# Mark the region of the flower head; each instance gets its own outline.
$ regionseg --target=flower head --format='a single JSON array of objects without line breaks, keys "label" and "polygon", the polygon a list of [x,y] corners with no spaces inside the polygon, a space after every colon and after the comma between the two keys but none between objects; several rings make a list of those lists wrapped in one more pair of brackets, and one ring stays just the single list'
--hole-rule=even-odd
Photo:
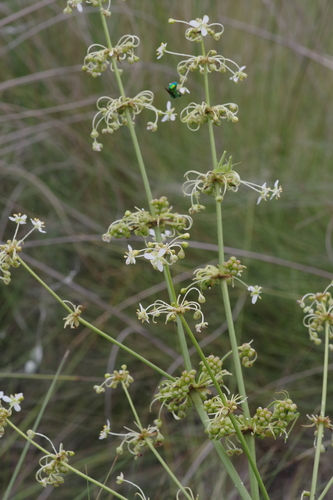
[{"label": "flower head", "polygon": [[43,229],[45,226],[44,222],[41,221],[37,218],[33,218],[35,219],[30,219],[32,223],[33,224],[35,229],[42,233],[47,233]]},{"label": "flower head", "polygon": [[107,424],[103,426],[103,428],[101,432],[100,433],[99,439],[101,440],[106,439],[108,434],[109,434],[110,430],[110,424],[109,420],[107,420]]},{"label": "flower head", "polygon": [[169,121],[174,121],[176,118],[176,113],[173,113],[173,112],[175,108],[171,108],[171,103],[169,100],[167,103],[167,108],[162,119],[161,120],[162,122]]},{"label": "flower head", "polygon": [[14,410],[18,412],[22,409],[21,408],[20,404],[22,400],[23,402],[24,396],[23,398],[23,393],[19,393],[14,395],[8,396],[2,394],[2,400],[10,404],[10,408],[14,408]]},{"label": "flower head", "polygon": [[16,222],[18,224],[26,224],[27,215],[19,213],[20,214],[14,214],[13,217],[9,217],[10,220]]},{"label": "flower head", "polygon": [[164,54],[166,50],[167,44],[168,43],[161,43],[160,47],[156,50],[157,54],[157,59],[160,59]]},{"label": "flower head", "polygon": [[252,304],[255,304],[258,298],[261,298],[260,295],[262,288],[262,287],[255,285],[257,286],[250,286],[246,289],[251,292],[250,295],[252,298]]},{"label": "flower head", "polygon": [[198,18],[195,20],[191,20],[189,23],[191,26],[201,31],[201,35],[204,36],[206,36],[208,32],[207,31],[207,26],[209,21],[209,17],[206,15],[204,15],[202,19]]},{"label": "flower head", "polygon": [[134,251],[130,245],[128,245],[128,252],[125,253],[126,261],[126,265],[132,264],[136,264],[136,257],[138,252],[135,249]]}]

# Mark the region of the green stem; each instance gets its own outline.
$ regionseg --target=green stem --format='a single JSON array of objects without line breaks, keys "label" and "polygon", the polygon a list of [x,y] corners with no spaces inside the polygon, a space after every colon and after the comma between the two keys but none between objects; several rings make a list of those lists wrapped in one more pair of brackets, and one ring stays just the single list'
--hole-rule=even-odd
[{"label": "green stem", "polygon": [[[234,428],[238,439],[241,444],[248,459],[250,466],[250,472],[252,471],[254,477],[258,483],[261,490],[265,499],[270,500],[258,470],[256,466],[256,463],[253,457],[246,440],[243,435],[237,423],[236,417],[231,413],[227,416],[229,416]],[[185,319],[182,315],[181,318],[182,322],[191,340],[197,351],[209,374],[218,393],[221,398],[222,402],[227,406],[227,399],[222,390],[218,382],[197,341]]]},{"label": "green stem", "polygon": [[[129,112],[126,110],[126,116],[128,121],[128,125],[133,144],[143,181],[151,213],[154,215],[154,210],[150,203],[152,199],[152,195],[144,163],[139,145]],[[191,368],[190,358],[184,332],[181,321],[177,317],[177,328],[179,341],[182,354],[184,360],[185,368],[189,371]],[[170,301],[176,300],[176,296],[169,269],[165,267],[164,274],[167,285]],[[208,121],[211,149],[214,168],[217,164],[216,150],[212,123]],[[113,58],[112,63],[116,78],[121,94],[124,98],[126,97],[116,62]],[[109,34],[105,18],[102,16],[103,27],[109,48],[112,48],[111,40]],[[207,104],[210,105],[207,69],[204,76],[205,80],[206,98]],[[156,231],[157,240],[160,241],[160,231]],[[204,45],[202,41],[202,49],[204,55],[205,53]],[[101,7],[101,0],[98,1]],[[252,499],[256,500],[257,496]]]},{"label": "green stem", "polygon": [[[218,455],[228,474],[243,500],[252,500],[250,495],[246,489],[224,448],[221,441],[217,441],[213,440],[212,443]],[[191,398],[195,406],[204,427],[207,428],[208,424],[209,418],[203,407],[202,401],[200,395],[196,392],[192,390]]]},{"label": "green stem", "polygon": [[[128,500],[128,499],[115,491],[109,488],[103,484],[95,480],[71,466],[67,463],[63,463],[64,466],[76,474],[80,476],[90,482],[110,493],[121,500]],[[39,445],[25,434],[9,420],[6,418],[6,422],[19,434],[28,441],[34,446],[44,453],[44,454],[53,458],[56,458],[54,454],[48,451]]]},{"label": "green stem", "polygon": [[[327,396],[328,365],[329,349],[329,334],[330,326],[328,320],[325,323],[325,345],[324,358],[323,377],[320,416],[320,417],[325,418],[325,412]],[[324,423],[319,423],[317,431],[316,442],[316,448],[315,455],[312,478],[310,494],[310,500],[314,500],[316,495],[315,494],[317,485],[319,464],[320,460],[321,449],[323,436],[324,432]]]},{"label": "green stem", "polygon": [[177,478],[173,473],[161,456],[157,451],[152,443],[149,438],[146,438],[145,441],[148,447],[149,447],[156,457],[168,474],[172,479],[188,500],[193,500],[193,496],[192,498],[187,491]]},{"label": "green stem", "polygon": [[[229,297],[226,283],[223,279],[221,286],[229,333],[236,373],[236,378],[240,394],[244,402],[242,404],[245,414],[245,418],[250,419],[250,414],[246,394],[239,356],[233,321],[231,311]],[[224,261],[224,246],[223,237],[222,208],[221,203],[216,201],[217,226],[219,254],[219,264],[222,268]],[[208,126],[211,150],[213,169],[217,167],[217,156],[212,122],[208,119]],[[258,484],[255,478],[256,475],[251,464],[249,471],[251,490],[253,500],[259,500]],[[210,107],[210,99],[207,64],[205,65],[204,80],[206,104]],[[255,464],[256,460],[255,445],[253,436],[247,436],[246,438],[251,454],[251,459]],[[206,55],[203,38],[201,44],[203,57],[206,57]],[[215,196],[219,195],[218,187],[215,185]]]},{"label": "green stem", "polygon": [[[172,472],[166,463],[161,456],[156,450],[149,438],[145,438],[145,442],[147,446],[152,450],[155,455],[166,471],[177,485],[182,491],[188,500],[193,500],[188,494],[187,492]],[[122,386],[125,393],[133,414],[135,418],[137,424],[141,432],[143,431],[143,427],[137,413],[130,395],[124,383],[122,381]]]},{"label": "green stem", "polygon": [[[136,134],[130,113],[128,109],[126,109],[127,126],[128,126],[133,144],[134,149],[137,159],[145,190],[148,201],[148,203],[153,199],[145,166]],[[115,76],[117,83],[121,95],[125,100],[126,96],[125,91],[122,82],[121,76],[115,58],[112,58],[112,65]],[[106,20],[105,16],[101,12],[101,18],[103,29],[106,39],[108,48],[112,51],[112,44]],[[149,204],[150,211],[154,216],[154,208]],[[102,10],[102,2],[103,1],[99,0],[99,6]]]},{"label": "green stem", "polygon": [[[99,329],[92,324],[83,319],[84,318],[79,317],[78,319],[80,323],[84,325],[96,333],[138,359],[156,371],[163,376],[174,382],[175,378],[142,356],[111,337],[104,332]],[[68,312],[73,312],[71,308],[37,275],[32,270],[19,256],[18,258],[19,261],[26,270],[48,291]]]},{"label": "green stem", "polygon": [[333,477],[332,477],[325,488],[321,494],[318,498],[318,500],[323,500],[326,494],[331,487],[333,483]]},{"label": "green stem", "polygon": [[133,414],[135,418],[137,424],[140,430],[141,432],[143,428],[143,427],[140,420],[134,405],[130,395],[124,382],[122,382],[122,387],[124,391]]},{"label": "green stem", "polygon": [[[35,432],[39,424],[44,413],[46,407],[50,399],[57,381],[62,370],[64,364],[68,356],[69,352],[67,350],[52,381],[37,417],[35,422],[33,425],[32,430]],[[29,442],[27,442],[23,450],[19,460],[16,466],[7,488],[4,495],[3,500],[8,500],[11,491],[24,460],[26,455],[29,448]]]}]

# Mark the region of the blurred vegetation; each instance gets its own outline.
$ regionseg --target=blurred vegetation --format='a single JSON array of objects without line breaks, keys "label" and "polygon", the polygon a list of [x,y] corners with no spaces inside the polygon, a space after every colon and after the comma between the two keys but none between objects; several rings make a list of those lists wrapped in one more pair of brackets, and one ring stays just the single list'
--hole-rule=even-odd
[{"label": "blurred vegetation", "polygon": [[[246,281],[264,287],[264,297],[254,306],[238,285],[231,292],[240,343],[251,340],[260,357],[252,369],[246,372],[250,407],[265,406],[284,388],[298,405],[301,415],[286,445],[282,440],[258,442],[259,463],[272,499],[296,500],[307,487],[313,460],[313,429],[303,429],[307,414],[317,413],[320,400],[323,347],[313,347],[302,323],[302,312],[296,302],[304,293],[322,291],[333,278],[333,199],[332,195],[333,123],[332,95],[333,81],[333,4],[328,0],[266,0],[210,2],[206,0],[115,1],[109,23],[113,42],[127,32],[140,36],[140,62],[130,67],[123,62],[125,89],[129,96],[148,88],[155,93],[155,105],[163,110],[168,99],[164,87],[178,78],[175,68],[179,58],[168,55],[157,61],[155,51],[162,41],[174,52],[190,53],[199,47],[183,39],[184,26],[167,24],[168,18],[190,20],[208,13],[211,21],[224,23],[225,33],[215,46],[220,53],[247,67],[248,79],[236,85],[225,75],[211,74],[212,103],[236,102],[240,108],[238,124],[225,123],[214,131],[219,150],[231,154],[243,179],[258,183],[280,181],[284,191],[280,200],[258,205],[252,192],[227,193],[224,203],[225,242],[229,253],[241,257],[248,267]],[[104,148],[100,154],[92,152],[90,134],[96,99],[101,95],[118,96],[117,86],[110,71],[95,80],[80,71],[87,47],[92,43],[104,43],[98,11],[86,4],[82,14],[62,15],[65,0],[13,0],[0,3],[1,75],[0,201],[1,205],[0,237],[4,242],[14,234],[8,215],[20,212],[45,221],[47,234],[35,234],[24,246],[24,260],[63,298],[84,306],[84,317],[177,376],[182,369],[174,326],[162,324],[141,326],[134,315],[140,301],[145,305],[167,295],[159,273],[151,272],[147,262],[125,267],[123,257],[128,241],[101,242],[101,233],[128,208],[147,206],[127,128],[103,138]],[[14,421],[23,431],[31,428],[56,370],[67,349],[71,351],[38,430],[56,443],[77,453],[70,463],[104,482],[115,458],[116,437],[100,442],[97,437],[108,417],[114,432],[122,432],[123,424],[133,428],[133,419],[120,389],[97,396],[92,389],[106,373],[126,363],[135,379],[131,392],[143,421],[150,424],[156,416],[157,405],[149,415],[149,404],[160,380],[157,374],[87,330],[63,330],[64,311],[22,267],[13,271],[11,285],[0,287],[1,388],[6,394],[24,392],[25,400]],[[207,129],[192,134],[180,121],[161,123],[156,133],[146,132],[146,122],[152,118],[144,113],[137,118],[137,131],[155,197],[166,195],[177,212],[185,213],[190,205],[181,192],[184,172],[191,169],[207,171],[211,166]],[[179,476],[203,499],[239,498],[221,470],[194,413],[181,423],[164,414],[166,443],[162,451]],[[41,453],[30,448],[11,493],[10,500],[89,499],[88,486],[71,474],[60,489],[42,489],[34,478]],[[207,211],[194,216],[191,245],[184,259],[172,268],[174,278],[188,281],[197,266],[216,260],[216,231],[213,200],[206,198]],[[126,451],[115,463],[109,484],[113,488],[118,472],[139,484],[151,499],[169,500],[169,481],[149,452],[136,461]],[[210,327],[199,335],[207,354],[223,355],[230,350],[219,291],[210,290],[204,309]],[[2,497],[25,443],[8,429],[0,444]],[[185,103],[204,100],[202,76],[193,73],[188,83],[192,94],[172,102],[179,114]],[[331,478],[332,447],[322,457],[321,482]],[[36,345],[43,353],[34,373],[26,373]],[[247,471],[243,457],[234,460],[247,482]],[[134,499],[134,492],[123,485],[120,492]],[[328,396],[327,414],[332,413],[332,387]],[[90,498],[96,498],[98,492],[91,487]]]}]

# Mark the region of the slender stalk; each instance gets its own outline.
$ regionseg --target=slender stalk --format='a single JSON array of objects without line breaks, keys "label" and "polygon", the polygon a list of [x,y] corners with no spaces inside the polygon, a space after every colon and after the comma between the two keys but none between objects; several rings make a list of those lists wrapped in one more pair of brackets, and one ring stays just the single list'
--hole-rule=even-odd
[{"label": "slender stalk", "polygon": [[[127,347],[96,327],[92,324],[80,317],[78,319],[80,323],[86,326],[93,331],[107,340],[111,342],[135,357],[159,373],[163,376],[171,380],[176,380],[172,376],[139,354]],[[69,312],[72,312],[72,309],[35,273],[32,270],[19,256],[18,259],[22,265],[43,287]]]},{"label": "slender stalk", "polygon": [[[57,381],[58,379],[64,364],[68,356],[69,352],[67,350],[52,381],[36,419],[35,423],[33,425],[32,430],[35,431],[39,424],[44,413],[46,407],[50,399]],[[19,460],[16,466],[7,488],[4,495],[3,500],[8,500],[11,491],[29,448],[29,442],[27,442],[22,452]]]},{"label": "slender stalk", "polygon": [[[243,500],[252,500],[250,495],[246,489],[224,448],[221,441],[217,441],[213,440],[212,443],[216,451],[228,474]],[[193,391],[191,394],[191,398],[195,406],[204,427],[207,428],[209,418],[203,407],[202,401],[200,396],[197,392]]]},{"label": "slender stalk", "polygon": [[332,477],[321,494],[318,498],[318,500],[323,500],[326,494],[332,486],[333,484],[333,477]]},{"label": "slender stalk", "polygon": [[[325,345],[324,358],[323,375],[320,417],[325,418],[325,412],[327,396],[328,365],[329,349],[329,335],[330,325],[327,320],[325,323]],[[315,494],[317,486],[318,474],[322,442],[324,431],[324,423],[319,423],[317,431],[316,440],[316,447],[312,478],[310,494],[310,500],[314,500],[316,495]]]},{"label": "slender stalk", "polygon": [[[237,343],[233,321],[230,305],[229,296],[226,282],[222,280],[221,284],[223,301],[225,309],[230,340],[232,349],[235,368],[235,374],[240,394],[243,400],[242,406],[244,410],[246,419],[250,419],[250,415],[242,372],[238,351]],[[254,437],[249,434],[246,438],[251,454],[251,466],[249,469],[249,473],[253,500],[259,500],[259,495],[258,484],[256,478],[257,475],[252,466],[252,461],[256,463],[256,458]],[[217,230],[219,253],[219,264],[222,268],[224,261],[224,249],[223,234],[222,211],[222,204],[216,201]],[[210,141],[213,170],[217,165],[217,157],[212,120],[208,120],[208,128]],[[205,65],[204,77],[205,95],[207,105],[210,106],[210,96],[208,78],[208,72],[207,65]],[[206,57],[204,42],[202,37],[201,45],[203,57]],[[217,185],[215,191],[216,196],[219,195]]]},{"label": "slender stalk", "polygon": [[[234,415],[231,413],[227,416],[229,416],[237,435],[237,437],[241,444],[248,459],[250,466],[250,473],[251,469],[254,477],[258,483],[265,499],[270,500],[266,490],[261,477],[257,468],[256,463],[249,448],[245,438],[240,430]],[[223,404],[227,405],[227,399],[223,392],[202,351],[199,345],[185,319],[183,316],[181,316],[182,322],[189,336],[208,372],[221,399]]]},{"label": "slender stalk", "polygon": [[[162,458],[153,445],[150,439],[146,437],[145,442],[146,444],[151,450],[157,458],[163,467],[175,483],[181,490],[188,500],[193,500],[187,492],[183,485],[179,481]],[[127,398],[139,429],[142,431],[143,427],[137,413],[130,395],[124,383],[122,383],[122,386]]]},{"label": "slender stalk", "polygon": [[[64,463],[64,466],[76,474],[106,491],[112,494],[121,500],[129,500],[129,499],[118,493],[110,488],[99,482],[90,477],[71,466],[67,463]],[[8,419],[6,419],[6,422],[19,434],[46,455],[56,458],[54,454],[51,453],[39,445],[25,434]]]},{"label": "slender stalk", "polygon": [[[155,216],[154,209],[150,203],[152,200],[152,195],[144,163],[134,127],[128,110],[127,109],[126,114],[129,129],[135,152],[142,177],[151,214]],[[191,365],[190,358],[182,323],[178,317],[177,320],[177,329],[180,346],[186,370],[191,370]],[[164,270],[164,275],[167,285],[169,296],[171,302],[176,300],[176,296],[168,266]],[[208,122],[212,156],[214,168],[217,164],[217,160],[215,144],[212,123]],[[121,95],[126,98],[119,71],[115,60],[113,57],[112,62],[114,71]],[[112,45],[105,17],[101,15],[103,27],[109,49],[112,50]],[[206,99],[209,106],[209,98],[208,75],[206,71],[204,76],[205,80]],[[157,241],[161,241],[161,237],[159,229],[157,227],[156,234]],[[203,42],[202,43],[202,48],[204,54],[205,52]],[[101,0],[98,0],[101,8]],[[251,500],[256,500],[257,496],[256,496]],[[236,473],[239,480],[240,480],[238,474]],[[222,455],[219,453],[220,459]]]}]

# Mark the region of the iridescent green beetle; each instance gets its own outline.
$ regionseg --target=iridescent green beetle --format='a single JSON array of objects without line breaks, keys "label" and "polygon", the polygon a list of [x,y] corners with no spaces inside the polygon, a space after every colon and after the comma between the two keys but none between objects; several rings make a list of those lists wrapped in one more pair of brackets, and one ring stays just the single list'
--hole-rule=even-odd
[{"label": "iridescent green beetle", "polygon": [[173,82],[169,84],[168,88],[165,88],[165,89],[171,96],[173,98],[181,97],[183,95],[178,89],[178,84],[177,82]]}]

